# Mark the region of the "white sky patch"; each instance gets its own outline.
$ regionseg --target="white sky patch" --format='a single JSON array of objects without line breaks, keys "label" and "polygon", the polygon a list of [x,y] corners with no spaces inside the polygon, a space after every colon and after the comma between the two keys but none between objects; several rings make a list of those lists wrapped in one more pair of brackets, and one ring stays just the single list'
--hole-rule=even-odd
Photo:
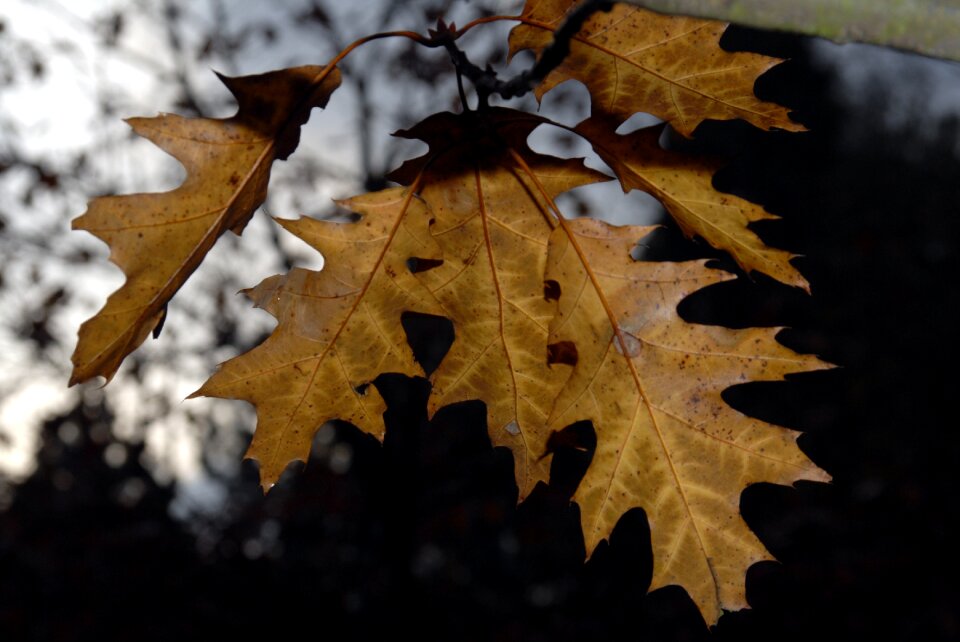
[{"label": "white sky patch", "polygon": [[67,410],[74,401],[75,397],[74,393],[66,389],[63,381],[50,378],[37,380],[19,388],[15,393],[0,401],[0,431],[10,442],[0,445],[0,462],[5,473],[15,480],[21,480],[30,474],[35,468],[35,452],[38,447],[37,438],[40,426],[51,414]]},{"label": "white sky patch", "polygon": [[[0,6],[0,17],[12,38],[30,43],[43,57],[44,74],[38,79],[24,80],[0,90],[0,110],[12,124],[20,151],[53,163],[67,151],[92,149],[106,134],[98,121],[98,93],[139,97],[145,103],[155,98],[154,113],[164,106],[157,91],[155,74],[144,69],[154,52],[163,50],[156,28],[150,28],[146,15],[130,22],[122,47],[129,47],[128,55],[111,57],[105,54],[89,24],[115,7],[130,3],[95,0],[48,1],[5,0]],[[0,400],[0,428],[8,442],[0,446],[0,469],[18,479],[32,471],[39,427],[43,420],[66,409],[77,398],[74,390],[67,389],[65,372],[38,361],[26,343],[9,332],[10,323],[4,323],[0,336],[0,372],[6,397]],[[124,280],[120,271],[106,262],[107,248],[88,235],[68,234],[66,228],[62,237],[67,247],[84,246],[105,259],[98,268],[73,271],[53,260],[44,261],[42,279],[68,285],[75,301],[51,322],[56,334],[64,333],[62,344],[71,348],[78,325],[103,304],[104,297]],[[135,161],[126,153],[102,160],[123,174],[134,168],[154,181],[154,189],[164,189],[162,167],[174,162],[146,142]],[[56,203],[35,202],[33,211],[18,212],[11,202],[4,205],[10,224],[22,233],[43,233],[42,223],[61,214],[54,207],[64,204],[62,199]],[[28,274],[8,269],[5,273],[5,303],[28,304],[36,289]],[[106,136],[126,137],[129,129],[118,116]],[[69,352],[60,354],[65,368],[69,365]],[[83,212],[82,202],[76,202],[74,216]],[[184,465],[195,464],[196,457],[184,457]],[[152,148],[144,162],[144,149]],[[187,439],[186,444],[196,444],[196,439]]]}]

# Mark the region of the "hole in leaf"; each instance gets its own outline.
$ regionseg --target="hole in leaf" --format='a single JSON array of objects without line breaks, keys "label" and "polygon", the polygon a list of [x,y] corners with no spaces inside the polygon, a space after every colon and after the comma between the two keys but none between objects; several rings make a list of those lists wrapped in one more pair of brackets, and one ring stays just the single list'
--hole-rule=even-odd
[{"label": "hole in leaf", "polygon": [[548,359],[548,364],[563,364],[572,366],[576,365],[578,358],[578,352],[575,344],[569,340],[547,345]]},{"label": "hole in leaf", "polygon": [[429,259],[423,258],[411,257],[406,260],[407,269],[412,273],[423,272],[437,267],[443,263],[443,261],[438,259]]},{"label": "hole in leaf", "polygon": [[597,443],[597,437],[591,421],[584,420],[572,424],[558,431],[552,433],[548,439],[546,449],[547,453],[555,453],[560,449],[572,449],[586,453],[591,453],[595,450]]},{"label": "hole in leaf", "polygon": [[452,345],[455,335],[453,323],[444,317],[414,312],[404,312],[401,316],[401,323],[415,358],[421,364],[427,377],[436,369]]},{"label": "hole in leaf", "polygon": [[370,384],[368,382],[359,385],[355,387],[355,392],[361,396],[364,396]]},{"label": "hole in leaf", "polygon": [[159,319],[152,332],[152,336],[155,340],[159,338],[165,322],[167,315],[167,306],[165,305],[162,310],[160,314]]},{"label": "hole in leaf", "polygon": [[553,454],[550,471],[550,487],[571,498],[589,466],[595,451],[597,443],[596,433],[591,421],[579,421],[551,434],[547,442],[545,455],[549,453]]},{"label": "hole in leaf", "polygon": [[663,122],[662,120],[648,113],[641,112],[637,112],[617,127],[616,133],[620,135],[624,135],[632,133],[644,128],[651,127]]},{"label": "hole in leaf", "polygon": [[553,280],[548,280],[544,282],[544,298],[548,301],[555,301],[559,299],[561,294],[561,289],[559,283]]}]

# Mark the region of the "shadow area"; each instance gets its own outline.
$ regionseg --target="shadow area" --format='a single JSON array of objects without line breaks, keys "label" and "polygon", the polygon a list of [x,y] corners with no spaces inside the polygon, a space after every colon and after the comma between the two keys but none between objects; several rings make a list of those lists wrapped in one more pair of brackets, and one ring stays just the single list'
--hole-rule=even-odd
[{"label": "shadow area", "polygon": [[[120,467],[103,455],[115,443],[102,435],[111,418],[102,401],[85,403],[46,423],[38,473],[15,489],[12,502],[0,515],[0,628],[4,639],[35,640],[246,638],[251,635],[302,635],[303,629],[332,640],[367,640],[410,633],[429,640],[557,640],[702,639],[707,634],[702,619],[683,591],[667,589],[646,596],[651,576],[650,537],[643,511],[630,511],[586,563],[578,508],[570,499],[593,454],[595,436],[589,423],[579,422],[554,436],[550,484],[541,484],[518,506],[511,454],[488,441],[485,404],[469,401],[440,409],[431,420],[427,416],[428,381],[384,374],[374,382],[388,403],[383,444],[346,423],[328,424],[319,431],[308,464],[292,467],[265,498],[259,492],[255,467],[247,464],[227,492],[230,499],[213,524],[171,518],[172,488],[155,482],[132,451]],[[62,427],[80,426],[79,435]]]}]

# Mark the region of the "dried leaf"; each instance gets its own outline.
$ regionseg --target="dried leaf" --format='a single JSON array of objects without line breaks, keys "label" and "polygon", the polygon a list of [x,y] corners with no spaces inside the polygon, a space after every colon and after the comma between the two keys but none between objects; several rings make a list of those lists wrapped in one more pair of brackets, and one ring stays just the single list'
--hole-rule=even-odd
[{"label": "dried leaf", "polygon": [[[492,109],[486,116],[438,114],[399,136],[424,140],[431,148],[425,156],[405,164],[393,177],[403,183],[422,173],[421,197],[429,204],[434,220],[430,228],[444,255],[443,264],[417,275],[443,305],[444,314],[454,321],[456,340],[432,378],[431,413],[448,404],[477,398],[486,402],[492,443],[511,448],[515,455],[517,483],[522,497],[549,476],[549,460],[545,458],[547,437],[546,420],[566,373],[547,364],[547,330],[554,306],[545,299],[543,280],[547,242],[556,219],[540,189],[551,197],[572,188],[608,178],[584,166],[581,160],[564,160],[534,153],[526,146],[526,136],[543,121],[534,116],[506,109]],[[518,166],[514,153],[535,169],[533,178]]]},{"label": "dried leaf", "polygon": [[295,268],[289,274],[270,277],[248,293],[253,302],[279,319],[277,328],[260,346],[221,365],[217,372],[194,395],[247,400],[257,407],[258,427],[246,457],[259,461],[262,486],[269,489],[292,460],[306,461],[313,436],[324,422],[334,419],[346,420],[378,438],[383,438],[385,402],[370,382],[383,371],[422,376],[423,371],[415,362],[399,320],[405,310],[436,314],[443,312],[409,270],[406,262],[413,257],[433,259],[439,256],[428,229],[429,217],[425,206],[407,190],[394,188],[346,200],[340,204],[363,216],[355,223],[334,223],[305,218],[279,221],[284,227],[327,257],[321,272]]},{"label": "dried leaf", "polygon": [[601,158],[614,170],[625,191],[640,189],[657,198],[672,216],[687,237],[699,236],[715,248],[728,252],[744,270],[762,272],[786,284],[802,288],[809,292],[809,284],[789,262],[795,255],[785,251],[768,247],[748,226],[751,222],[778,218],[757,205],[733,195],[717,191],[712,184],[713,175],[721,168],[720,162],[709,158],[663,150],[658,143],[663,126],[653,126],[625,135],[616,135],[614,127],[597,119],[588,119],[577,126],[574,130],[588,140]]},{"label": "dried leaf", "polygon": [[610,534],[618,519],[631,508],[643,507],[650,523],[654,562],[652,589],[671,584],[682,585],[712,625],[723,610],[745,608],[744,575],[751,563],[772,558],[739,515],[739,495],[746,486],[761,481],[788,485],[798,479],[825,481],[830,477],[808,460],[795,444],[797,434],[742,415],[722,401],[721,392],[727,387],[751,381],[780,380],[785,374],[829,367],[812,356],[798,355],[776,342],[777,328],[732,329],[687,323],[678,316],[675,306],[690,293],[732,276],[704,267],[704,261],[677,263],[636,262],[630,251],[653,227],[616,227],[592,219],[577,219],[552,231],[545,278],[560,292],[557,313],[550,326],[550,344],[569,343],[576,346],[577,362],[552,411],[550,425],[557,429],[579,420],[593,421],[599,442],[594,458],[576,493],[588,551]]},{"label": "dried leaf", "polygon": [[110,259],[124,271],[127,281],[109,297],[103,309],[81,326],[70,385],[101,375],[110,380],[126,356],[138,347],[162,318],[167,304],[225,230],[240,234],[257,207],[264,202],[272,161],[285,158],[298,146],[299,130],[313,107],[323,107],[339,83],[339,72],[334,68],[307,66],[252,76],[222,79],[240,104],[236,115],[225,120],[191,119],[173,115],[129,119],[133,129],[175,157],[186,168],[187,176],[182,185],[170,192],[102,197],[91,202],[87,211],[73,223],[74,229],[88,230],[111,247]]},{"label": "dried leaf", "polygon": [[[727,23],[659,14],[618,3],[611,11],[595,13],[571,41],[569,54],[535,91],[538,99],[555,86],[569,79],[580,80],[590,89],[594,116],[607,115],[620,123],[639,111],[650,113],[670,123],[677,131],[689,136],[700,122],[707,119],[743,119],[763,129],[804,130],[802,126],[790,120],[784,107],[758,99],[753,92],[754,80],[781,60],[752,53],[726,52],[718,44]],[[552,34],[578,2],[571,0],[528,0],[521,15],[523,21],[510,33],[510,52],[532,49],[539,53],[552,42]]]}]

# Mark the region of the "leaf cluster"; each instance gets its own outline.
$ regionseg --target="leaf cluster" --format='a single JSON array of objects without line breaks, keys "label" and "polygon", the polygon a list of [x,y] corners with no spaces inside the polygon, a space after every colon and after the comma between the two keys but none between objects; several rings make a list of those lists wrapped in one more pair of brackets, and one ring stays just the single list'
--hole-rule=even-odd
[{"label": "leaf cluster", "polygon": [[[260,345],[221,366],[195,394],[245,400],[257,407],[258,427],[247,456],[259,462],[263,487],[270,488],[291,460],[307,460],[313,436],[324,422],[340,418],[382,439],[385,402],[371,382],[384,372],[426,376],[408,343],[400,317],[411,312],[450,319],[456,339],[431,377],[430,412],[469,399],[486,403],[491,442],[512,450],[520,498],[549,477],[551,436],[573,422],[591,421],[597,434],[597,452],[576,494],[588,554],[610,533],[620,516],[635,506],[646,510],[655,554],[652,588],[681,584],[711,623],[725,610],[746,607],[743,575],[750,564],[770,556],[739,514],[739,492],[751,483],[829,479],[795,446],[796,433],[744,416],[724,403],[720,393],[732,385],[827,367],[813,356],[796,354],[776,341],[777,328],[732,329],[684,322],[676,305],[693,292],[735,276],[697,261],[653,262],[634,258],[637,244],[653,229],[564,216],[556,204],[559,194],[611,177],[586,167],[581,159],[555,157],[531,151],[526,139],[539,127],[560,127],[588,141],[626,191],[638,189],[657,197],[684,232],[728,253],[745,272],[760,271],[787,285],[809,289],[787,252],[766,246],[748,225],[773,216],[759,206],[712,187],[719,161],[666,149],[660,143],[666,127],[688,137],[706,119],[742,119],[761,129],[801,130],[783,107],[760,100],[752,93],[755,79],[779,61],[758,54],[725,52],[718,44],[726,25],[709,21],[663,16],[625,5],[529,0],[520,15],[482,18],[460,29],[442,24],[427,37],[407,31],[376,34],[353,44],[328,64],[223,80],[238,101],[237,115],[223,120],[169,116],[130,121],[136,131],[176,157],[188,171],[184,183],[171,192],[97,198],[74,224],[103,238],[128,280],[80,330],[72,383],[115,374],[123,359],[160,328],[170,299],[225,232],[239,234],[266,196],[272,162],[286,158],[297,148],[300,128],[314,107],[324,107],[340,83],[337,63],[358,45],[388,36],[449,50],[459,72],[475,82],[480,100],[477,110],[436,114],[396,135],[425,142],[429,151],[406,162],[390,176],[399,185],[339,202],[358,217],[347,224],[308,218],[276,221],[325,257],[322,271],[299,268],[268,278],[244,294],[278,320],[275,331]],[[540,56],[536,67],[517,82],[503,82],[471,65],[455,43],[466,32],[498,19],[518,22],[508,38],[511,54],[530,48]],[[529,83],[538,99],[570,78],[585,83],[591,94],[591,117],[573,128],[524,111],[486,105],[489,93],[518,93]],[[638,111],[653,114],[664,123],[621,136],[616,129]]]}]

